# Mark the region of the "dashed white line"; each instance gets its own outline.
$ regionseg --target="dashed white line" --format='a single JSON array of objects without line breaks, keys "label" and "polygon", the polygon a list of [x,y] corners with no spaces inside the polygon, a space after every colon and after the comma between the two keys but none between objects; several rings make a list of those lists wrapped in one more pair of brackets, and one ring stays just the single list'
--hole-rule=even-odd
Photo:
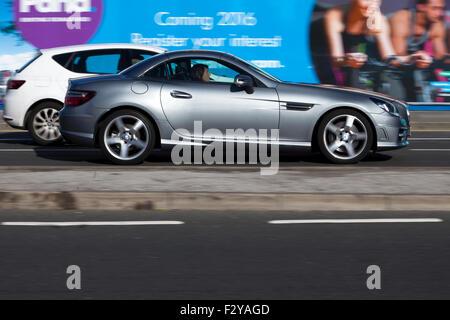
[{"label": "dashed white line", "polygon": [[97,152],[100,150],[98,149],[43,149],[36,148],[32,149],[0,149],[0,152],[78,152]]},{"label": "dashed white line", "polygon": [[409,149],[409,151],[418,152],[450,152],[450,149]]},{"label": "dashed white line", "polygon": [[277,225],[286,224],[356,224],[379,223],[440,223],[444,220],[435,218],[421,219],[410,219],[404,218],[406,219],[327,219],[305,220],[274,220],[267,222],[270,224],[279,224]]},{"label": "dashed white line", "polygon": [[412,141],[450,141],[450,138],[410,138],[407,140]]},{"label": "dashed white line", "polygon": [[4,222],[0,223],[1,226],[26,227],[71,227],[94,226],[143,226],[166,225],[181,225],[185,223],[181,221],[93,221],[91,222]]},{"label": "dashed white line", "polygon": [[36,150],[34,149],[0,149],[0,152],[33,152]]}]

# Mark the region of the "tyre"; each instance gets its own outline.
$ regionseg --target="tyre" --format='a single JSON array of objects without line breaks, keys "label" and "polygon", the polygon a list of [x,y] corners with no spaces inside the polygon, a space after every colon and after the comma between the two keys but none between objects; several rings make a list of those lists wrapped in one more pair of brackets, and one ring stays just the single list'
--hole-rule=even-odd
[{"label": "tyre", "polygon": [[27,121],[27,128],[36,144],[44,146],[59,143],[63,141],[63,138],[60,132],[59,112],[63,107],[62,105],[56,102],[43,102],[33,109],[30,114]]},{"label": "tyre", "polygon": [[342,109],[333,111],[326,115],[319,126],[317,140],[320,152],[330,161],[337,164],[353,164],[358,162],[366,157],[372,148],[373,142],[373,134],[372,126],[364,115],[357,111],[350,109]]},{"label": "tyre", "polygon": [[149,155],[155,144],[155,129],[151,122],[142,113],[132,110],[120,110],[107,117],[101,124],[99,130],[99,143],[102,151],[107,158],[113,163],[121,165],[132,165],[142,163]]}]

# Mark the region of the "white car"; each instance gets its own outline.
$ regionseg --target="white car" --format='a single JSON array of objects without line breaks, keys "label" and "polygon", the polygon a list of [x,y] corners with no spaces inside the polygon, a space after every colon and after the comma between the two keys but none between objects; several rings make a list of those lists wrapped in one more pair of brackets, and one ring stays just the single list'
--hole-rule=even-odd
[{"label": "white car", "polygon": [[63,108],[64,100],[68,85],[68,79],[77,78],[89,75],[106,74],[114,74],[124,70],[134,64],[157,54],[167,51],[166,49],[133,44],[89,44],[84,45],[41,50],[8,81],[8,86],[4,102],[4,110],[3,119],[13,128],[28,130],[37,144],[42,145],[47,145],[60,142],[62,138],[59,128],[59,111]]},{"label": "white car", "polygon": [[4,96],[6,92],[7,82],[8,81],[10,76],[11,76],[11,72],[9,71],[0,71],[0,107],[3,103]]}]

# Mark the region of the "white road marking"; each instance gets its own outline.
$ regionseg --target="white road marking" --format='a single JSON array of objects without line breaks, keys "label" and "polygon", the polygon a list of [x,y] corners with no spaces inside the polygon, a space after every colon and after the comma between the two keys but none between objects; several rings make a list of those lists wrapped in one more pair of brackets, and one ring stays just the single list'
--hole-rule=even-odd
[{"label": "white road marking", "polygon": [[181,225],[185,223],[181,221],[93,221],[91,222],[4,222],[0,223],[1,226],[11,226],[34,227],[69,227],[92,226],[138,226],[161,225]]},{"label": "white road marking", "polygon": [[444,221],[442,219],[432,218],[427,219],[330,219],[308,220],[274,220],[267,222],[270,224],[354,224],[377,223],[439,223]]},{"label": "white road marking", "polygon": [[409,151],[418,152],[450,152],[450,149],[409,149]]},{"label": "white road marking", "polygon": [[412,141],[450,141],[450,138],[410,138],[407,140]]},{"label": "white road marking", "polygon": [[0,149],[0,152],[33,152],[36,150],[34,149]]},{"label": "white road marking", "polygon": [[0,152],[78,152],[97,152],[100,150],[98,149],[43,149],[36,148],[32,149],[0,149]]}]

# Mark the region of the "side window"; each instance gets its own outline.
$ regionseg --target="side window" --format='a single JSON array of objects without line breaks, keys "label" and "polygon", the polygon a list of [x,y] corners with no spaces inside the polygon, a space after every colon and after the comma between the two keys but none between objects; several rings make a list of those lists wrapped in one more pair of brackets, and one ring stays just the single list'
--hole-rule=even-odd
[{"label": "side window", "polygon": [[116,73],[121,70],[119,68],[119,63],[121,56],[120,54],[106,54],[102,55],[96,55],[90,56],[86,58],[86,69],[87,73],[91,73],[110,74]]},{"label": "side window", "polygon": [[61,66],[65,68],[67,68],[69,61],[72,55],[72,53],[68,53],[64,54],[61,54],[53,56],[53,59]]},{"label": "side window", "polygon": [[179,80],[199,82],[225,84],[233,84],[236,76],[244,72],[232,66],[227,65],[226,63],[211,59],[206,59],[200,58],[196,59],[186,58],[178,59],[168,62],[168,74],[170,80]]},{"label": "side window", "polygon": [[129,67],[130,63],[125,51],[115,49],[117,50],[98,50],[86,51],[75,53],[72,60],[69,64],[68,69],[74,72],[79,73],[106,74],[115,74]]},{"label": "side window", "polygon": [[131,65],[133,65],[140,62],[145,60],[155,55],[156,54],[149,51],[139,50],[129,50],[130,57],[131,61]]},{"label": "side window", "polygon": [[178,59],[176,60],[171,61],[167,64],[169,75],[169,79],[172,80],[181,80],[190,81],[191,79],[191,70],[190,59]]},{"label": "side window", "polygon": [[158,66],[153,68],[144,74],[144,78],[157,79],[163,80],[167,79],[167,70],[166,65],[167,64],[163,63]]},{"label": "side window", "polygon": [[205,72],[209,72],[209,82],[218,83],[226,83],[233,84],[236,76],[241,73],[219,62],[214,60],[200,59],[192,59],[191,62],[191,68],[193,71],[193,81],[206,81],[207,77],[204,73],[202,78],[201,75],[201,70],[199,75],[197,69],[203,69]]}]

